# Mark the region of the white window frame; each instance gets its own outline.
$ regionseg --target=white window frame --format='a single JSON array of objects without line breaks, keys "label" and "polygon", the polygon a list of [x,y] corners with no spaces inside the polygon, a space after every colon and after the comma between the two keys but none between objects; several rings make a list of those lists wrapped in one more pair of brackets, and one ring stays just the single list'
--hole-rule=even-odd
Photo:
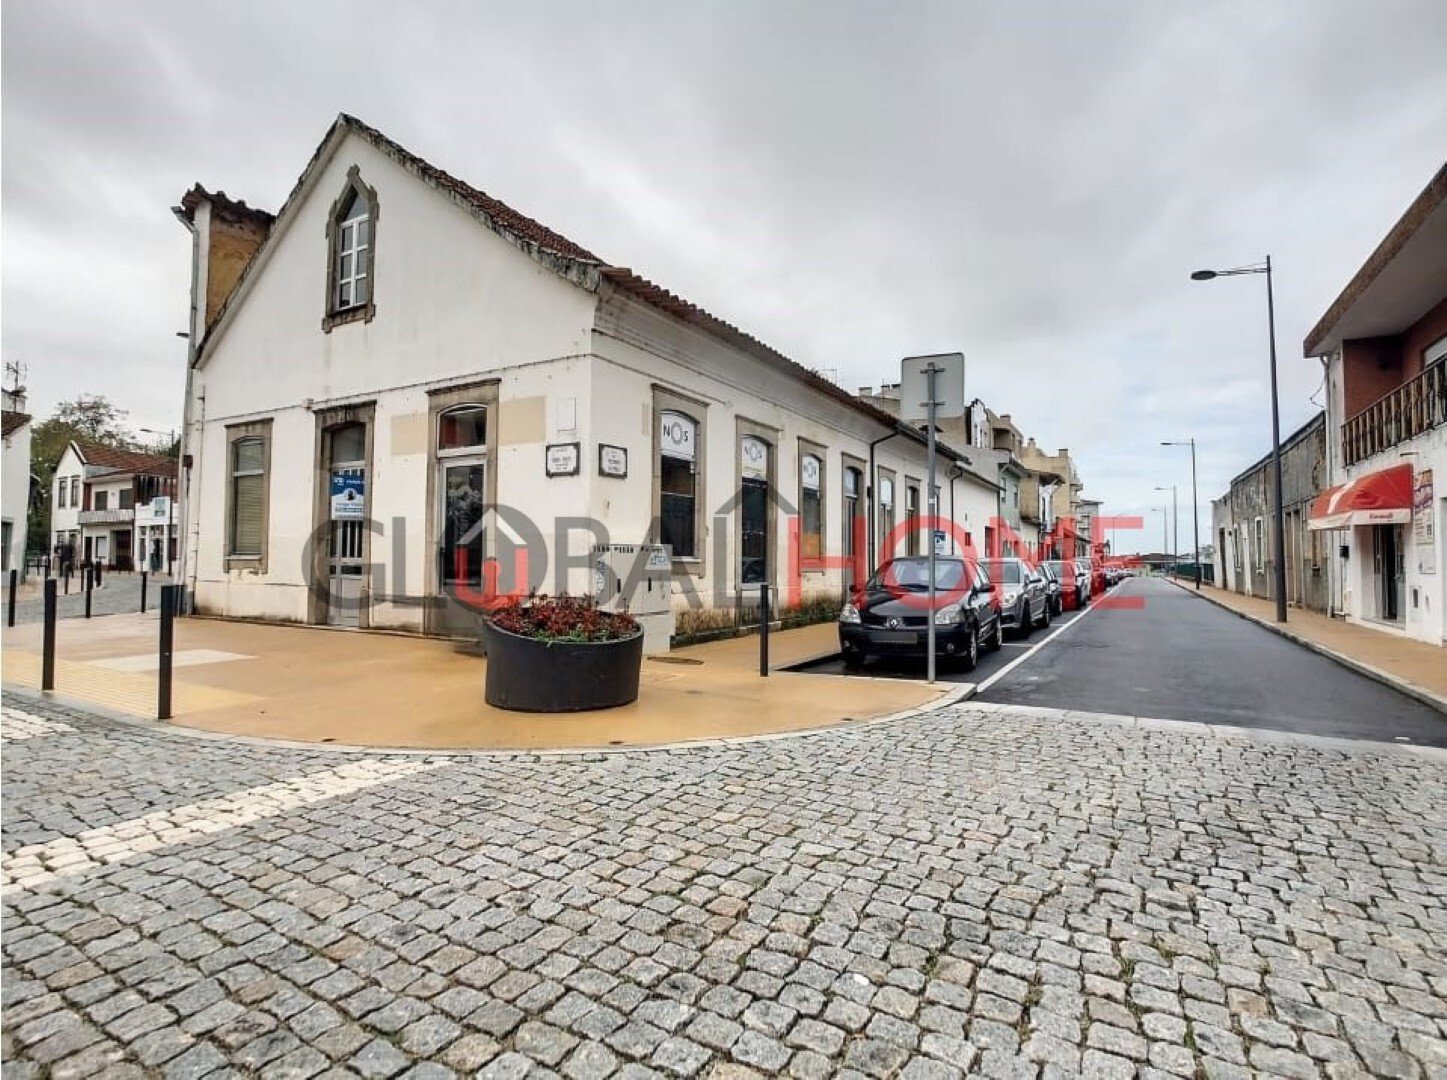
[{"label": "white window frame", "polygon": [[[338,221],[333,283],[333,311],[339,313],[366,306],[371,301],[371,259],[372,215],[369,200],[364,192],[354,190],[353,197],[356,209],[351,216]],[[357,238],[362,225],[366,226],[367,240],[360,243]],[[351,273],[343,273],[343,262],[349,257],[351,261]],[[345,302],[342,297],[344,288],[349,294]]]}]

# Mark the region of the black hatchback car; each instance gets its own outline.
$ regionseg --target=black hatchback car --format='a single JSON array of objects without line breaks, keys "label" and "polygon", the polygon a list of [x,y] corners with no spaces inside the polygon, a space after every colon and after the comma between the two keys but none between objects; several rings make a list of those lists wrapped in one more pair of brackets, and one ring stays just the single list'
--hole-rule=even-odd
[{"label": "black hatchback car", "polygon": [[999,610],[992,597],[989,577],[982,563],[959,558],[935,557],[935,603],[931,613],[928,598],[928,557],[916,556],[892,560],[882,566],[844,606],[839,617],[839,637],[844,663],[850,669],[859,669],[870,656],[926,657],[929,618],[935,619],[936,657],[956,660],[967,671],[976,665],[981,647],[992,650],[1000,648],[1003,630]]}]

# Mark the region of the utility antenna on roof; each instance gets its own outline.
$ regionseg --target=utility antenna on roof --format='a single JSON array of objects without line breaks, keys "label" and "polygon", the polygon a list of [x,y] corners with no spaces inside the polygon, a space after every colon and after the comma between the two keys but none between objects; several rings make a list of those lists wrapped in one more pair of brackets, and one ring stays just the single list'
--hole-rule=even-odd
[{"label": "utility antenna on roof", "polygon": [[23,392],[25,388],[25,381],[28,374],[28,369],[24,362],[17,360],[5,360],[4,387],[5,393],[16,394]]}]

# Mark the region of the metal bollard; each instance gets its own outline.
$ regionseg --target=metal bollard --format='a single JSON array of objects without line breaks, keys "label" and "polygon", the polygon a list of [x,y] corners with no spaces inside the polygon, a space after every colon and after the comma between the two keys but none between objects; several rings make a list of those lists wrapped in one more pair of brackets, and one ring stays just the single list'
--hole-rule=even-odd
[{"label": "metal bollard", "polygon": [[169,720],[172,716],[172,677],[174,634],[174,619],[178,608],[180,585],[167,585],[161,587],[158,683],[158,720]]},{"label": "metal bollard", "polygon": [[95,587],[101,587],[102,583],[102,577],[103,563],[96,561],[93,566],[93,578]]},{"label": "metal bollard", "polygon": [[141,577],[140,606],[140,613],[145,613],[147,609],[148,575],[147,571],[141,570]]},{"label": "metal bollard", "polygon": [[16,569],[12,568],[9,572],[9,595],[7,603],[7,627],[15,627],[18,580],[18,574]]},{"label": "metal bollard", "polygon": [[57,603],[57,581],[52,578],[45,581],[44,591],[42,658],[42,672],[41,687],[43,691],[53,691],[55,687],[55,650]]},{"label": "metal bollard", "polygon": [[87,566],[84,573],[84,617],[89,620],[92,615],[92,598],[93,576],[91,567]]}]

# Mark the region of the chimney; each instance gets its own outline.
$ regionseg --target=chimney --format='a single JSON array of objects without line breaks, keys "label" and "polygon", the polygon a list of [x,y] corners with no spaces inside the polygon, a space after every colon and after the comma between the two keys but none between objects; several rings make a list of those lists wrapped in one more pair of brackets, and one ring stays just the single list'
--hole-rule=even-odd
[{"label": "chimney", "polygon": [[193,234],[193,343],[198,343],[213,324],[246,268],[270,233],[275,215],[247,206],[243,200],[232,200],[221,191],[211,193],[197,183],[172,211]]}]

